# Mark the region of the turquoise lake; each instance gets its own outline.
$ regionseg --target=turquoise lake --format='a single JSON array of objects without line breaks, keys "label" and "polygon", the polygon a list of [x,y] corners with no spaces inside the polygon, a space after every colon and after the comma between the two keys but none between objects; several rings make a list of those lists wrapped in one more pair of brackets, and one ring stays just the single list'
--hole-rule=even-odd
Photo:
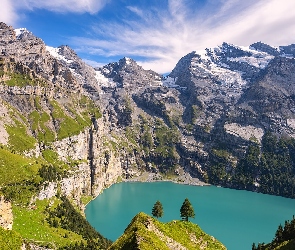
[{"label": "turquoise lake", "polygon": [[114,241],[122,234],[134,216],[141,211],[151,215],[151,211],[154,204],[158,199],[163,204],[164,215],[159,221],[166,222],[173,220],[181,219],[179,210],[185,198],[188,198],[192,203],[196,215],[194,219],[189,219],[194,223],[198,224],[205,232],[213,236],[223,243],[230,250],[251,250],[252,243],[265,242],[270,242],[273,238],[279,224],[284,224],[285,220],[291,220],[293,215],[295,215],[295,200],[281,197],[262,194],[252,192],[222,188],[211,186],[193,186],[176,184],[169,182],[141,183],[122,183],[116,184],[107,189],[93,201],[88,204],[85,211],[87,219],[93,227],[106,237]]}]

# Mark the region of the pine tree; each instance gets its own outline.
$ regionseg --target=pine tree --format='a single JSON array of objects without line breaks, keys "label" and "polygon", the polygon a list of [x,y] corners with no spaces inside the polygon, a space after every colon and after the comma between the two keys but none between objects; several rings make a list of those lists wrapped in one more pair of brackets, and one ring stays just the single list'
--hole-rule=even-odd
[{"label": "pine tree", "polygon": [[163,207],[160,201],[156,201],[156,202],[153,207],[152,212],[152,214],[153,216],[158,218],[163,216]]},{"label": "pine tree", "polygon": [[281,224],[278,226],[278,228],[275,234],[275,242],[279,243],[283,242],[283,228]]},{"label": "pine tree", "polygon": [[183,203],[180,209],[180,214],[182,218],[182,220],[188,221],[189,216],[190,217],[194,218],[195,216],[194,210],[189,200],[186,198]]}]

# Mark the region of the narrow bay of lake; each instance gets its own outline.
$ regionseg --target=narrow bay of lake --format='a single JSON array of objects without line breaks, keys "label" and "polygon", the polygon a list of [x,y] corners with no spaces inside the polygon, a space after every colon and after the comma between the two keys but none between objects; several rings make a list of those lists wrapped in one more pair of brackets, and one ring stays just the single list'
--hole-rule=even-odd
[{"label": "narrow bay of lake", "polygon": [[284,225],[285,220],[291,220],[293,215],[295,215],[295,200],[281,197],[268,195],[245,191],[222,188],[211,186],[193,186],[176,184],[168,182],[142,183],[137,182],[135,183],[122,183],[116,184],[107,189],[93,201],[88,204],[85,211],[86,217],[90,224],[106,237],[114,241],[122,234],[134,216],[141,211],[151,215],[151,211],[154,204],[158,199],[163,204],[164,215],[159,221],[166,222],[180,219],[180,208],[185,198],[190,200],[194,208],[196,214],[195,219],[189,219],[194,223],[198,224],[205,232],[213,236],[223,243],[230,250],[251,250],[252,243],[265,242],[270,242],[273,238],[279,224]]}]

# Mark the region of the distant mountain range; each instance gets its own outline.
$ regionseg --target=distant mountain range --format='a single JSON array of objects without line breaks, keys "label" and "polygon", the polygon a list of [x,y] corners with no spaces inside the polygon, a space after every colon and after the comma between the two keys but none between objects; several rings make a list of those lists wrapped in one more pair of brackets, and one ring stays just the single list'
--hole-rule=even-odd
[{"label": "distant mountain range", "polygon": [[[214,48],[206,49],[202,52],[192,52],[182,57],[167,77],[150,70],[145,70],[132,59],[127,57],[99,68],[88,66],[69,46],[50,47],[26,29],[15,29],[0,22],[0,165],[0,186],[6,201],[33,206],[42,201],[48,201],[47,207],[52,206],[54,197],[65,195],[82,210],[87,200],[97,195],[105,188],[119,181],[134,178],[145,180],[169,179],[190,184],[205,183],[278,195],[295,198],[295,45],[272,47],[261,42],[254,43],[247,48],[226,43]],[[9,229],[13,220],[3,220],[0,215],[0,222]],[[44,239],[39,237],[32,237],[37,242]],[[25,230],[20,225],[18,232]],[[68,243],[66,239],[61,245]]]}]

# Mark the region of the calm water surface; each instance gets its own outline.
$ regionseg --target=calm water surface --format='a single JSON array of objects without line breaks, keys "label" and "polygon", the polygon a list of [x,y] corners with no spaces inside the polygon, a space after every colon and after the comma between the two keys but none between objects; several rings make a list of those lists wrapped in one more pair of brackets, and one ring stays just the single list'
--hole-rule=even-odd
[{"label": "calm water surface", "polygon": [[120,183],[112,186],[106,190],[93,201],[88,204],[85,211],[87,220],[102,234],[106,237],[112,240],[116,240],[124,231],[134,216],[140,211],[150,214],[155,201],[160,200],[163,205],[164,211],[164,216],[159,220],[166,222],[180,218],[180,208],[185,198],[190,200],[194,208],[196,216],[191,221],[197,224],[207,233],[212,235],[223,243],[230,250],[251,250],[252,243],[265,242],[271,241],[279,224],[284,224],[285,220],[290,220],[295,213],[295,200],[291,199],[245,191],[235,190],[210,186],[192,186],[176,184],[168,182],[158,182],[154,183]]}]

